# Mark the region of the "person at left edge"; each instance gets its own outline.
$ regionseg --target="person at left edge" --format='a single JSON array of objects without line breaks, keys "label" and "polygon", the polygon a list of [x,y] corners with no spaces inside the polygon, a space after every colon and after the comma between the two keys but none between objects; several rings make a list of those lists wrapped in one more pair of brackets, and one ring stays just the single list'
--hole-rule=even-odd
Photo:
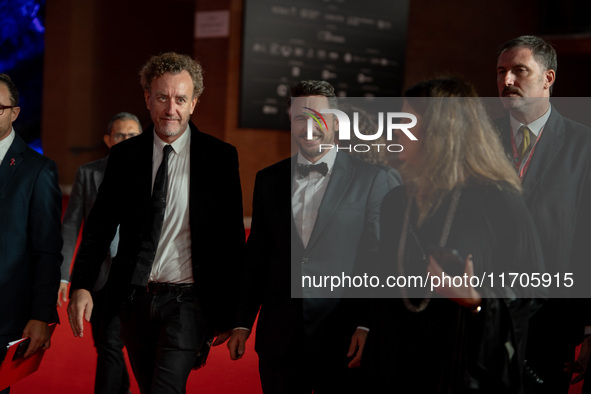
[{"label": "person at left edge", "polygon": [[[55,301],[55,295],[59,286],[62,241],[60,228],[61,210],[61,192],[59,188],[57,167],[53,161],[39,154],[29,147],[15,131],[12,125],[19,115],[18,90],[8,74],[0,74],[0,347],[4,347],[10,342],[23,337],[31,337],[31,342],[24,356],[28,357],[40,350],[50,348],[50,336],[49,323],[59,322]],[[10,392],[8,387],[3,393]]]},{"label": "person at left edge", "polygon": [[[127,349],[135,376],[142,393],[184,393],[189,373],[198,359],[198,352],[216,333],[220,334],[214,344],[222,343],[228,338],[233,322],[231,308],[236,281],[233,275],[237,272],[244,244],[244,231],[237,151],[234,147],[199,131],[190,119],[203,88],[202,70],[200,64],[189,56],[168,52],[151,58],[142,68],[140,73],[146,104],[153,122],[141,135],[114,146],[111,150],[102,184],[86,225],[72,275],[70,303],[67,307],[74,336],[84,336],[83,319],[90,320],[93,304],[91,292],[118,225],[120,237],[117,254],[112,263],[109,279],[120,292],[114,295],[121,304],[120,314],[122,339]],[[160,236],[151,238],[153,233],[152,217],[162,213],[158,206],[153,209],[152,187],[163,182],[155,182],[159,167],[169,149],[167,145],[173,146],[168,158],[168,184]],[[147,266],[145,256],[155,252],[154,260]],[[148,250],[155,243],[156,249]]]}]

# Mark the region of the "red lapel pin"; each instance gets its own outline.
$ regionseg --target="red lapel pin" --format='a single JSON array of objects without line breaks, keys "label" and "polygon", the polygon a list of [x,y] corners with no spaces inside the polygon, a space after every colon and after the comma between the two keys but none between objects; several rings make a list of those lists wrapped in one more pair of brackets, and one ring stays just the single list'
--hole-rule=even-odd
[{"label": "red lapel pin", "polygon": [[11,158],[10,166],[16,165],[15,164],[15,159],[13,158]]}]

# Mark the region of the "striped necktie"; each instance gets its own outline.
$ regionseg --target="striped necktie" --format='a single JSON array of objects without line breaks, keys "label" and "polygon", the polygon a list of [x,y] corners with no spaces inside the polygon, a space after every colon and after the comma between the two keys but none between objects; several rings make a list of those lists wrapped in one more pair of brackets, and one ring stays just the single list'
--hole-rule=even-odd
[{"label": "striped necktie", "polygon": [[520,156],[520,160],[523,161],[524,159],[530,151],[532,146],[532,133],[527,126],[521,126],[518,132],[523,134],[523,139],[518,149],[519,154]]}]

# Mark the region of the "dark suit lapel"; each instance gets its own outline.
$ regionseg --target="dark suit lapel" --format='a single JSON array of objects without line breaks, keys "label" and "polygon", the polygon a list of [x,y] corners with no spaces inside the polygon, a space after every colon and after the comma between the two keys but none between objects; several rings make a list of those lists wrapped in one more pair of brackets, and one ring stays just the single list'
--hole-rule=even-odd
[{"label": "dark suit lapel", "polygon": [[[551,114],[542,132],[542,135],[535,147],[533,156],[522,183],[523,187],[523,198],[526,200],[531,194],[542,178],[546,170],[551,167],[552,163],[562,146],[564,139],[564,126],[562,116],[553,107]],[[511,129],[509,117],[508,116],[503,119],[500,129],[502,143],[507,156],[514,167],[514,161],[511,143]]]},{"label": "dark suit lapel", "polygon": [[96,168],[93,169],[91,176],[93,177],[93,181],[90,185],[94,188],[91,190],[86,191],[92,194],[89,195],[96,197],[98,193],[98,189],[103,180],[106,167],[108,160],[108,156],[99,160],[97,163]]},{"label": "dark suit lapel", "polygon": [[[290,207],[291,217],[291,225],[292,243],[292,247],[296,247],[301,250],[305,249],[302,241],[301,236],[296,226],[293,211],[293,206],[291,198],[294,192],[293,187],[294,182],[293,181],[295,174],[295,169],[297,161],[297,155],[291,156],[290,165],[290,186],[291,190],[289,203]],[[276,212],[280,212],[279,208]]]},{"label": "dark suit lapel", "polygon": [[500,120],[497,120],[496,123],[499,128],[499,132],[504,150],[508,159],[512,164],[515,168],[515,164],[512,152],[511,141],[511,135],[512,129],[511,131],[510,121],[508,115]]},{"label": "dark suit lapel", "polygon": [[134,138],[142,138],[142,144],[137,146],[135,152],[131,152],[130,156],[130,160],[136,157],[138,161],[137,166],[138,185],[140,189],[138,193],[139,198],[147,204],[151,206],[152,176],[152,169],[153,163],[152,163],[154,139],[154,126],[152,125],[144,130],[140,135]]},{"label": "dark suit lapel", "polygon": [[552,108],[551,115],[543,129],[542,134],[537,144],[535,145],[532,159],[523,180],[524,197],[525,201],[539,183],[547,169],[551,167],[554,160],[561,148],[564,142],[564,126],[561,115],[557,112],[555,108]]},{"label": "dark suit lapel", "polygon": [[22,164],[24,160],[24,156],[23,154],[26,148],[25,142],[16,134],[14,141],[13,141],[0,165],[0,195],[8,183],[11,177],[16,171],[17,168]]},{"label": "dark suit lapel", "polygon": [[308,243],[308,248],[312,247],[319,238],[334,212],[339,205],[346,191],[354,178],[355,172],[355,167],[351,164],[350,157],[343,153],[337,153],[331,177],[327,189],[320,206],[315,224]]},{"label": "dark suit lapel", "polygon": [[191,133],[190,138],[190,186],[189,201],[190,207],[189,211],[190,219],[190,225],[192,229],[196,226],[203,222],[202,218],[207,209],[206,199],[208,191],[204,188],[206,175],[202,172],[214,163],[208,162],[206,154],[202,149],[204,145],[202,138],[203,135],[191,121],[189,124]]}]

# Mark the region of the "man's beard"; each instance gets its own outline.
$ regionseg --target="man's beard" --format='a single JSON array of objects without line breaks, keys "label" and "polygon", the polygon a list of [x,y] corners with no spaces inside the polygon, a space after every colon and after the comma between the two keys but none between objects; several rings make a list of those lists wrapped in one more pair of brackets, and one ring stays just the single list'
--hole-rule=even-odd
[{"label": "man's beard", "polygon": [[178,135],[183,132],[186,128],[187,127],[187,123],[183,124],[179,124],[177,129],[177,127],[176,126],[168,125],[164,127],[158,129],[157,131],[161,134],[168,137],[173,137]]}]

